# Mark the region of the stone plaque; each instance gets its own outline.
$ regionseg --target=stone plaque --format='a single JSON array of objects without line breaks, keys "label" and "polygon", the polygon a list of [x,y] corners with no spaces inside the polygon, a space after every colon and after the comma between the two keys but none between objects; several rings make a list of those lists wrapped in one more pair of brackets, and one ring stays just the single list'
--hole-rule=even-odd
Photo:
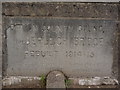
[{"label": "stone plaque", "polygon": [[8,61],[7,71],[7,75],[16,75],[35,76],[39,76],[42,74],[46,74],[52,70],[60,70],[64,72],[67,76],[73,77],[79,77],[84,76],[82,77],[106,76],[110,76],[112,75],[112,71],[114,58],[114,41],[116,41],[115,35],[116,31],[116,22],[111,20],[101,20],[95,19],[91,20],[87,19],[75,19],[71,18],[67,19],[63,18],[36,18],[38,17],[30,18],[21,18],[15,17],[17,18],[7,18],[9,25],[10,26],[6,29],[7,39],[7,50],[8,56],[7,63]]}]

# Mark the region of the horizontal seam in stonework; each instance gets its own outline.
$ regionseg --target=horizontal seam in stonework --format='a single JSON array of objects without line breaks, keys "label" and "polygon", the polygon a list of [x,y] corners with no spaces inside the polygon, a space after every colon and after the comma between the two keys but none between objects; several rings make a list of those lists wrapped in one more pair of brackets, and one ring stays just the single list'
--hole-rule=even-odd
[{"label": "horizontal seam in stonework", "polygon": [[20,15],[22,16],[18,15],[20,16],[16,15],[3,15],[3,17],[11,17],[11,18],[13,17],[17,18],[15,17],[24,18],[49,18],[53,19],[51,18],[62,19],[76,19],[80,20],[78,19],[85,20],[83,19],[92,20],[111,20],[116,22],[120,22],[116,17],[116,19],[106,18],[96,18],[82,17],[74,17],[70,16],[72,17],[64,16],[58,16],[60,17],[52,16],[39,16],[25,15]]},{"label": "horizontal seam in stonework", "polygon": [[71,2],[64,2],[66,1],[62,2],[57,2],[54,1],[50,2],[1,2],[4,4],[13,4],[11,3],[18,4],[38,4],[36,3],[43,4],[93,4],[94,6],[94,4],[98,5],[99,4],[104,5],[105,4],[109,5],[114,4],[112,5],[116,4],[115,5],[119,4],[119,2],[73,2],[75,1]]}]

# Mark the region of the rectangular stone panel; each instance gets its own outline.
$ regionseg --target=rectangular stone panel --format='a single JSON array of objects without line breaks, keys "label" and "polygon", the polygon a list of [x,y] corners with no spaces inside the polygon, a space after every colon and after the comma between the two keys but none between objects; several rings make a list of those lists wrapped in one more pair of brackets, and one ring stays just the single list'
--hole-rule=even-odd
[{"label": "rectangular stone panel", "polygon": [[67,19],[63,18],[40,18],[35,17],[33,18],[25,17],[27,18],[19,17],[7,17],[4,18],[5,25],[4,30],[6,31],[7,41],[6,39],[7,49],[7,65],[6,72],[8,76],[12,76],[14,75],[21,76],[19,75],[28,76],[39,76],[42,74],[46,74],[50,72],[52,70],[60,70],[64,72],[67,76],[74,77],[79,77],[84,76],[82,77],[107,76],[112,76],[113,74],[113,65],[115,57],[115,49],[116,37],[117,29],[116,22],[112,20],[103,20],[93,19],[95,20],[87,19],[75,19],[71,18]]}]

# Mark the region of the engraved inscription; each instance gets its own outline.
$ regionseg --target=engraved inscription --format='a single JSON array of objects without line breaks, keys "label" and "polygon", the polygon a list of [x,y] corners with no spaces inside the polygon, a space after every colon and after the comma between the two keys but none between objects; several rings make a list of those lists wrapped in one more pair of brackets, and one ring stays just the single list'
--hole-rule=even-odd
[{"label": "engraved inscription", "polygon": [[[83,77],[104,76],[111,76],[112,70],[111,71],[113,59],[114,58],[113,51],[114,47],[113,46],[113,42],[115,39],[114,33],[116,33],[116,24],[114,21],[104,20],[91,20],[63,19],[57,19],[43,18],[39,19],[35,18],[31,20],[27,18],[21,21],[17,18],[12,18],[11,20],[11,24],[10,28],[7,29],[7,35],[8,57],[8,63],[7,73],[10,75],[39,75],[45,73],[46,75],[49,71],[54,70],[61,70],[69,76],[71,77],[73,76],[78,77],[85,76]],[[16,62],[16,65],[13,65],[13,62]],[[15,24],[19,22],[21,23],[19,24]]]}]

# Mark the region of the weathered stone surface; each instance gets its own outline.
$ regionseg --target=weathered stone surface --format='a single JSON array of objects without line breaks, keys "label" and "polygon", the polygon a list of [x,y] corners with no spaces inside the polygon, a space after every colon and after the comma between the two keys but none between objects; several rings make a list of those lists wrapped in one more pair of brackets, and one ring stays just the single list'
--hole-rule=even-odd
[{"label": "weathered stone surface", "polygon": [[[118,69],[118,77],[119,83],[120,85],[120,21],[119,23],[119,27],[118,40],[118,52],[119,50],[118,55],[118,60],[119,58],[118,62],[118,66],[119,64]],[[120,90],[120,86],[119,86],[119,90]]]},{"label": "weathered stone surface", "polygon": [[9,76],[11,77],[7,77],[3,78],[3,88],[45,88],[45,86],[43,85],[46,85],[42,82],[41,77],[35,77],[21,76]]},{"label": "weathered stone surface", "polygon": [[[47,77],[47,85],[46,86],[47,88],[66,88],[65,85],[65,76],[63,75],[64,74],[59,71],[53,71],[49,73]],[[50,89],[48,89],[48,90],[49,90]],[[64,90],[65,90],[66,89],[64,89]]]},{"label": "weathered stone surface", "polygon": [[49,3],[18,3],[14,2],[16,3],[3,3],[3,15],[8,16],[32,16],[49,17],[63,17],[68,18],[66,17],[71,17],[78,18],[76,17],[83,18],[99,18],[112,19],[117,20],[118,14],[117,4],[111,3],[67,3],[69,2],[65,3],[51,3],[53,2]]},{"label": "weathered stone surface", "polygon": [[[118,63],[119,67],[118,68],[118,73],[119,71],[118,75],[119,85],[120,83],[120,2],[118,6],[119,14],[118,12],[119,16],[118,19],[119,17],[118,30]],[[120,90],[120,84],[119,86],[119,90]]]},{"label": "weathered stone surface", "polygon": [[47,74],[49,71],[54,70],[61,70],[67,75],[71,77],[78,77],[82,76],[86,77],[105,76],[112,76],[112,71],[116,71],[112,69],[111,70],[114,60],[113,61],[114,55],[114,41],[116,41],[115,33],[117,33],[116,28],[116,22],[111,20],[98,20],[76,19],[68,19],[58,18],[60,19],[52,18],[4,18],[5,23],[6,27],[3,29],[8,32],[7,33],[7,43],[8,57],[7,64],[8,62],[7,72],[5,72],[9,75],[30,75],[34,76],[36,75]]},{"label": "weathered stone surface", "polygon": [[71,82],[71,84],[85,86],[83,85],[87,86],[88,85],[89,86],[90,85],[94,86],[99,85],[118,85],[119,84],[117,79],[116,79],[109,77],[95,77],[91,78],[69,78],[69,79]]},{"label": "weathered stone surface", "polygon": [[75,1],[71,0],[0,0],[0,1],[5,2],[105,2],[103,3],[107,2],[111,2],[114,3],[115,2],[119,2],[119,0],[73,0]]},{"label": "weathered stone surface", "polygon": [[[5,43],[3,44],[4,50],[4,66],[3,71],[7,76],[16,75],[22,75],[33,76],[37,75],[46,74],[52,70],[61,70],[67,75],[71,77],[82,77],[80,76],[89,77],[101,76],[99,77],[118,75],[117,71],[118,67],[118,61],[116,55],[117,47],[116,43],[117,39],[115,35],[117,35],[117,29],[116,31],[118,16],[118,4],[108,3],[3,3],[4,29],[3,31],[7,39],[4,40]],[[77,32],[82,30],[81,34]],[[62,47],[61,43],[65,43]]]},{"label": "weathered stone surface", "polygon": [[2,3],[0,1],[0,90],[2,89]]}]

